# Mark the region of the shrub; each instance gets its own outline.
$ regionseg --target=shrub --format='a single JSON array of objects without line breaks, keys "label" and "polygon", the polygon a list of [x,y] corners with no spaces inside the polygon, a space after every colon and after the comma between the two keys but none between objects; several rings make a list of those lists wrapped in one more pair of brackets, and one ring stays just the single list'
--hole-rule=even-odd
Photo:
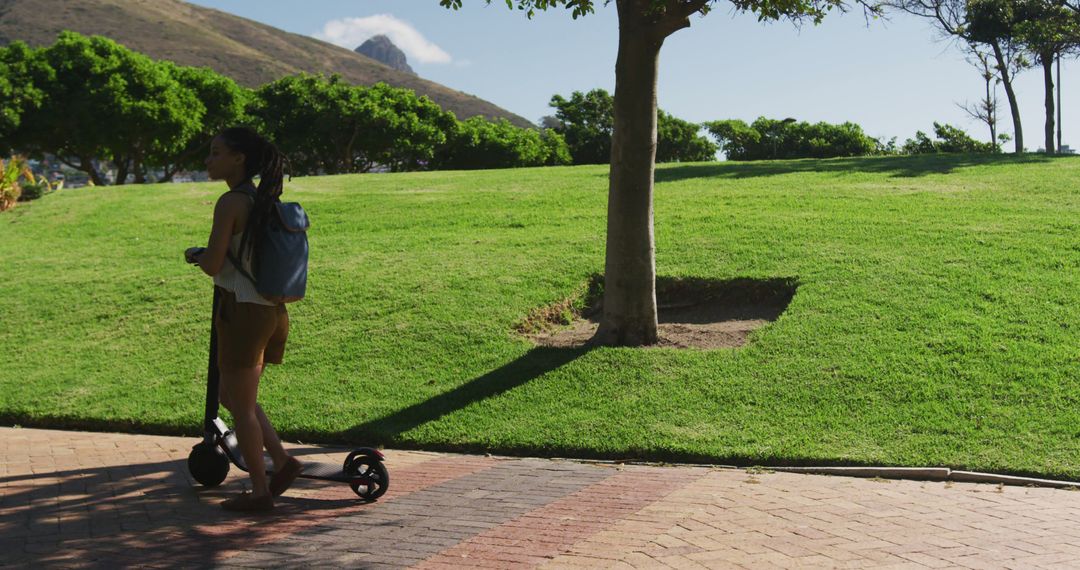
[{"label": "shrub", "polygon": [[993,143],[982,143],[972,138],[961,129],[947,124],[940,124],[934,121],[933,126],[935,135],[938,140],[931,140],[923,131],[917,131],[914,139],[906,140],[900,152],[906,154],[959,153],[991,153],[1000,151],[1000,147]]},{"label": "shrub", "polygon": [[456,128],[448,134],[446,144],[442,146],[436,154],[434,164],[435,168],[454,169],[485,169],[559,165],[569,163],[570,153],[562,136],[550,130],[540,131],[516,127],[504,119],[493,121],[477,116],[458,123]]},{"label": "shrub", "polygon": [[43,181],[42,183],[28,183],[22,184],[22,192],[17,201],[23,202],[35,200],[40,198],[51,190],[50,189],[47,183]]},{"label": "shrub", "polygon": [[670,115],[662,110],[658,110],[658,145],[656,157],[656,162],[660,163],[671,162],[694,162],[715,160],[715,155],[718,150],[718,146],[708,139],[700,135],[701,125],[680,119]]},{"label": "shrub", "polygon": [[20,178],[27,178],[33,182],[33,175],[23,157],[13,156],[6,163],[0,158],[0,211],[6,210],[14,206],[22,194],[22,186],[19,181]]},{"label": "shrub", "polygon": [[863,156],[879,152],[879,142],[865,134],[859,125],[848,122],[837,125],[821,122],[817,123],[797,122],[793,119],[776,120],[760,117],[749,125],[740,120],[728,120],[709,122],[704,125],[717,140],[729,160],[793,159],[798,158],[821,158]]}]

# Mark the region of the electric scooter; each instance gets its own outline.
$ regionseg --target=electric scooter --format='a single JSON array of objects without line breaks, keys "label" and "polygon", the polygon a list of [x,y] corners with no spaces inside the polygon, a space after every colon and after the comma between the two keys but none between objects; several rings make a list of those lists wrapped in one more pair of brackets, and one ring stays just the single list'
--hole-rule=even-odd
[{"label": "electric scooter", "polygon": [[[232,463],[245,472],[250,471],[245,464],[234,432],[218,417],[219,405],[219,372],[217,364],[217,333],[212,317],[203,440],[194,446],[188,457],[189,472],[196,481],[207,487],[215,487],[224,481]],[[341,467],[331,463],[303,462],[299,477],[347,483],[358,496],[366,501],[375,501],[387,491],[389,483],[389,475],[383,463],[385,457],[378,450],[366,447],[353,450],[347,455]],[[215,287],[213,302],[213,315],[217,314],[220,301],[220,291]]]}]

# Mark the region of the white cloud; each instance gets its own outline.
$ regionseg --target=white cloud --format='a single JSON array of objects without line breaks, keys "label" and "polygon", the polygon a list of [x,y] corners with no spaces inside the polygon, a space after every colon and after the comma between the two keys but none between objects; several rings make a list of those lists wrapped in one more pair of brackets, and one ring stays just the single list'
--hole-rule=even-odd
[{"label": "white cloud", "polygon": [[385,35],[404,52],[409,59],[421,63],[449,63],[453,60],[450,55],[433,43],[429,41],[409,23],[398,19],[388,13],[361,18],[343,18],[327,22],[321,31],[314,34],[315,38],[352,50],[368,39],[379,34]]}]

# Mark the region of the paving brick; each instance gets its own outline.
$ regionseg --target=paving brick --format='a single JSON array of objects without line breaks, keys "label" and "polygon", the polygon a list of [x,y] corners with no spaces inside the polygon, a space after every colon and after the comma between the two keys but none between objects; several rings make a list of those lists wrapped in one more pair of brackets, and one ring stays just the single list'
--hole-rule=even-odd
[{"label": "paving brick", "polygon": [[[286,568],[516,567],[573,568],[831,568],[1070,568],[1080,559],[1080,493],[1049,489],[900,481],[887,482],[779,473],[749,475],[744,471],[690,467],[610,466],[574,462],[386,451],[394,484],[377,504],[360,504],[346,486],[301,480],[279,502],[274,515],[250,518],[222,512],[216,503],[247,485],[245,475],[235,470],[217,490],[193,487],[185,465],[192,438],[0,428],[0,548],[6,554],[0,566]],[[342,450],[291,445],[302,460],[340,461]],[[664,480],[663,494],[656,494],[655,480]]]}]

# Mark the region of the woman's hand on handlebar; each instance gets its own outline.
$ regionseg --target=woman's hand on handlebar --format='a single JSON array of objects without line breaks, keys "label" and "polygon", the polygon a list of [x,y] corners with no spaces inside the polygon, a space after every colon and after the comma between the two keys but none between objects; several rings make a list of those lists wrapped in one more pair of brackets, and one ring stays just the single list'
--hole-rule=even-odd
[{"label": "woman's hand on handlebar", "polygon": [[193,247],[186,249],[184,254],[186,262],[190,264],[194,264],[198,262],[198,257],[204,252],[206,248],[202,247]]}]

